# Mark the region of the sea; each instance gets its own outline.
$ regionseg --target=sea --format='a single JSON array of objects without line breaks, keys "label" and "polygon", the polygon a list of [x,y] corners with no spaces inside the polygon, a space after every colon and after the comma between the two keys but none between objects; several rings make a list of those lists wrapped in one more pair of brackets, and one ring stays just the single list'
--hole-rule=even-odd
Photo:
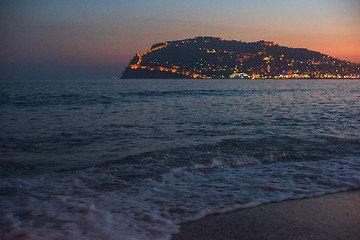
[{"label": "sea", "polygon": [[170,239],[172,234],[179,232],[179,225],[212,214],[247,208],[269,203],[320,196],[327,194],[360,189],[360,80],[229,80],[149,79],[119,80],[109,79],[65,80],[0,80],[0,235],[2,240],[19,239],[51,239],[88,240],[97,239],[120,240]]}]

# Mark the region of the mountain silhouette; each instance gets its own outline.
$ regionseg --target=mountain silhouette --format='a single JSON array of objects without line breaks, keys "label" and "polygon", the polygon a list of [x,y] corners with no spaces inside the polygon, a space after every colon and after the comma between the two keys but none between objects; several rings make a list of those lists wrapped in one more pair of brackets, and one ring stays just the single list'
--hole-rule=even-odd
[{"label": "mountain silhouette", "polygon": [[343,61],[321,53],[302,48],[292,48],[281,46],[272,42],[262,40],[257,42],[245,42],[233,40],[229,41],[214,37],[195,37],[195,38],[158,43],[153,45],[149,51],[135,55],[123,73],[121,78],[202,78],[214,78],[218,79],[225,78],[337,78],[359,78],[360,70],[360,64]]}]

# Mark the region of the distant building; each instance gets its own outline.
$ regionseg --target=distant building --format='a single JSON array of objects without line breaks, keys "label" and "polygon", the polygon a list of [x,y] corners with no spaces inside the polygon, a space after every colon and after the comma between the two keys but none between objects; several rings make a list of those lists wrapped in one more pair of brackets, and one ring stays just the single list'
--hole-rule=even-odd
[{"label": "distant building", "polygon": [[251,78],[248,74],[244,73],[232,73],[234,74],[230,75],[230,78],[233,79],[251,79]]}]

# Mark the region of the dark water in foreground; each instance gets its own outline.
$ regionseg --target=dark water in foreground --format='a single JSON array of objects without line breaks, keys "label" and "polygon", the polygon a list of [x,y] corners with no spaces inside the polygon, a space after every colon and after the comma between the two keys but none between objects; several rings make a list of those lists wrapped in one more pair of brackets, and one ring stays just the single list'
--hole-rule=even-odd
[{"label": "dark water in foreground", "polygon": [[265,80],[94,80],[72,81],[0,81],[0,234],[7,239],[26,237],[30,239],[168,239],[171,233],[178,231],[177,224],[215,212],[222,212],[256,205],[273,201],[307,197],[360,188],[360,81],[336,80]]}]

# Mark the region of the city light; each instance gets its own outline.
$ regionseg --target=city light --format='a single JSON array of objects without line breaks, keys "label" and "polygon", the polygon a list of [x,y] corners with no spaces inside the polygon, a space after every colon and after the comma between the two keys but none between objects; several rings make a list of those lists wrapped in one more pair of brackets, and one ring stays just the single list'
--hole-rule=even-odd
[{"label": "city light", "polygon": [[[360,79],[360,64],[354,64],[347,61],[343,61],[318,53],[315,55],[310,51],[305,49],[303,54],[313,54],[314,57],[307,58],[303,56],[299,56],[292,54],[287,50],[286,54],[282,54],[279,46],[273,42],[263,41],[255,42],[262,50],[254,52],[245,52],[220,45],[230,41],[225,41],[219,38],[204,37],[170,42],[165,42],[143,53],[136,55],[137,59],[137,63],[129,65],[130,69],[135,70],[139,69],[144,70],[166,72],[190,78],[202,79],[217,78],[269,79],[307,79],[311,78],[326,79]],[[181,54],[184,53],[199,57],[187,62],[181,62]],[[176,52],[175,55],[168,56],[166,52],[161,52],[161,55],[155,53],[170,47],[170,52]],[[178,59],[174,63],[173,58]],[[279,49],[275,51],[270,49]],[[241,43],[241,41],[234,44]]]}]

